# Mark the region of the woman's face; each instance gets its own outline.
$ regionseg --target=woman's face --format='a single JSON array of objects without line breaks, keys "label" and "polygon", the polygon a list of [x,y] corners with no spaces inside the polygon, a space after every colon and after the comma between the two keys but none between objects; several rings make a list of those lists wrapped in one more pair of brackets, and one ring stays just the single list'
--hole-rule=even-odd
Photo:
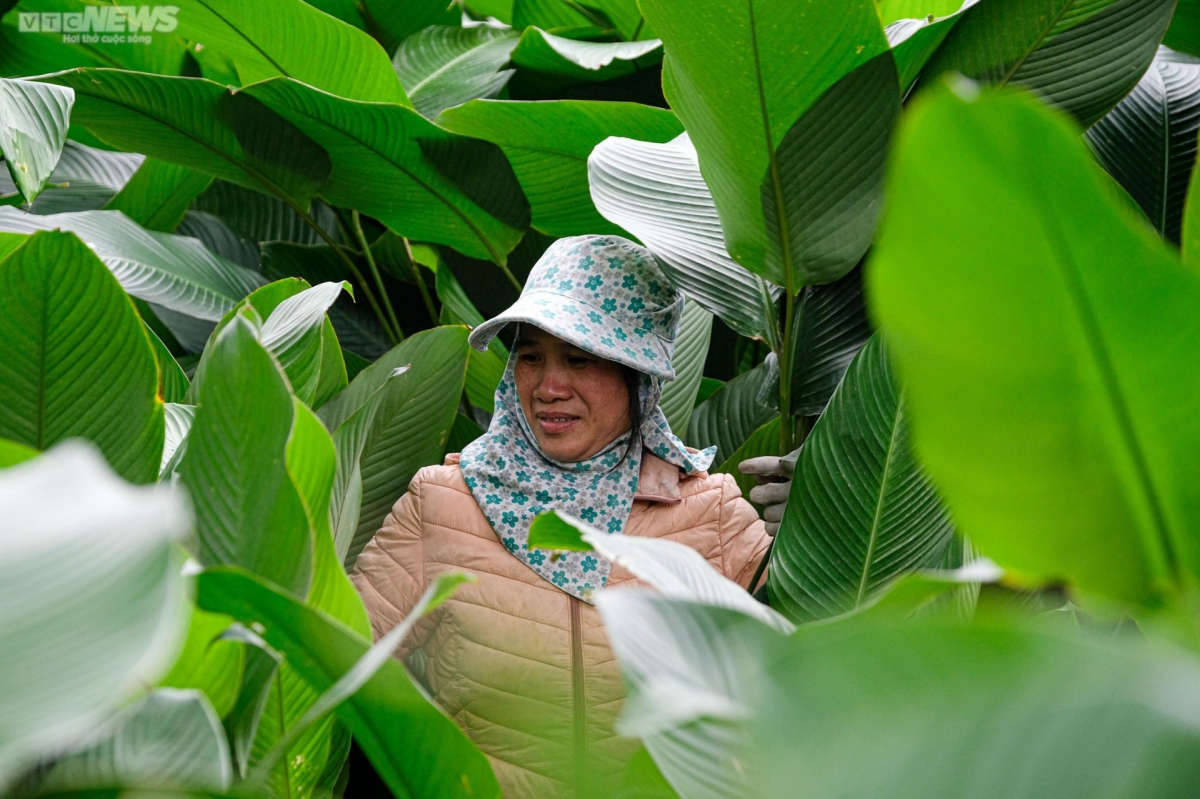
[{"label": "woman's face", "polygon": [[521,406],[542,451],[552,459],[570,463],[581,461],[598,453],[616,438],[630,429],[629,399],[622,366],[577,348],[532,325],[525,324],[520,327],[514,376]]}]

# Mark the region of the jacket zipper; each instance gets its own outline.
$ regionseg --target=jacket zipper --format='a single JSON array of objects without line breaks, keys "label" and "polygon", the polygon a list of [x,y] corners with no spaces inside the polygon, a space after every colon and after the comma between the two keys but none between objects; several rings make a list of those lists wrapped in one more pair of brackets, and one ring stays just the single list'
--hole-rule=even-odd
[{"label": "jacket zipper", "polygon": [[575,796],[580,797],[586,795],[586,767],[585,763],[586,749],[586,715],[584,685],[581,599],[569,594],[570,607],[572,663],[574,742],[574,760],[576,789]]}]

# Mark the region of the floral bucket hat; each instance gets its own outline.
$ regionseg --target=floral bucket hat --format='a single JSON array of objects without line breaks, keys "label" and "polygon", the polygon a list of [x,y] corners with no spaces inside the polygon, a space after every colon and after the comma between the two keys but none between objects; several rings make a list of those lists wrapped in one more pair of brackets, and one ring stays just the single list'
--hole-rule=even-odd
[{"label": "floral bucket hat", "polygon": [[551,245],[535,265],[518,300],[507,310],[477,327],[470,335],[470,344],[482,352],[505,325],[515,322],[532,324],[581,349],[655,377],[673,381],[675,375],[671,360],[685,298],[668,282],[649,251],[622,237],[590,235],[559,239]]}]

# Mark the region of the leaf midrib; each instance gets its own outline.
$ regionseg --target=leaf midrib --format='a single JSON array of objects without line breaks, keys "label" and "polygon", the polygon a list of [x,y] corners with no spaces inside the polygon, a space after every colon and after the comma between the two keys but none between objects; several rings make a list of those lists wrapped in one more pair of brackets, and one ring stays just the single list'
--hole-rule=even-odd
[{"label": "leaf midrib", "polygon": [[[471,232],[491,255],[495,263],[504,263],[504,259],[500,256],[490,242],[470,218],[459,209],[447,198],[404,166],[372,145],[347,130],[334,126],[322,119],[294,106],[289,106],[290,111],[302,115],[307,119],[333,132],[373,153],[386,163],[390,164],[398,171],[407,176],[444,205],[468,227]],[[406,108],[395,104],[381,103],[377,105],[391,105],[397,108]],[[479,208],[482,212],[491,216],[486,210]],[[473,205],[480,207],[468,198]],[[501,224],[508,225],[497,218]],[[353,100],[348,102],[359,102]]]},{"label": "leaf midrib", "polygon": [[1040,47],[1050,33],[1070,8],[1074,7],[1076,0],[1068,0],[1062,7],[1027,50],[1021,54],[1012,67],[999,83],[1001,87],[1006,86],[1015,74]]},{"label": "leaf midrib", "polygon": [[899,394],[893,415],[889,442],[872,522],[869,533],[867,551],[865,556],[857,594],[854,605],[855,609],[860,606],[864,598],[870,573],[879,532],[895,454],[898,448],[898,442],[902,416],[903,394]]},{"label": "leaf midrib", "polygon": [[1174,550],[1173,541],[1162,502],[1155,487],[1129,408],[1099,322],[1088,296],[1082,277],[1064,233],[1040,192],[1029,191],[1039,211],[1039,223],[1054,253],[1054,261],[1063,280],[1093,362],[1100,376],[1103,393],[1116,420],[1119,440],[1124,443],[1126,454],[1132,463],[1139,487],[1153,519],[1159,551],[1155,553],[1166,567],[1171,578],[1179,582],[1179,559]]}]

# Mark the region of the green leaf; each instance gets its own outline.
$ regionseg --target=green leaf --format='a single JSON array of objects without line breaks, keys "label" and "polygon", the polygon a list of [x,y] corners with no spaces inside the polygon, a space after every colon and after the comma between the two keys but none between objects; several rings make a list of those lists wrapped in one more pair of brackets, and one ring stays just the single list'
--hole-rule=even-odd
[{"label": "green leaf", "polygon": [[[269,279],[277,280],[289,277],[299,277],[314,285],[324,282],[346,280],[352,277],[341,258],[329,246],[307,246],[284,241],[276,241],[262,245],[263,274]],[[340,344],[344,349],[372,360],[384,354],[390,347],[386,334],[376,317],[365,307],[365,303],[355,303],[349,294],[343,294],[328,310],[328,315]]]},{"label": "green leaf", "polygon": [[[57,164],[45,188],[32,204],[25,206],[32,214],[50,214],[99,209],[126,185],[144,160],[141,155],[115,152],[93,148],[68,139],[64,145]],[[13,193],[16,189],[5,172],[0,171],[0,194]]]},{"label": "green leaf", "polygon": [[117,478],[91,446],[77,442],[62,445],[46,455],[0,472],[0,504],[7,534],[0,537],[0,604],[6,609],[0,621],[0,783],[9,784],[29,762],[58,752],[94,730],[96,724],[158,679],[173,662],[187,625],[187,603],[176,542],[186,534],[190,525],[184,498],[166,487],[138,488]]},{"label": "green leaf", "polygon": [[982,83],[1027,87],[1052,105],[1074,116],[1083,129],[1100,119],[1135,87],[1151,63],[1175,8],[1174,0],[1019,0],[1002,5],[984,0],[964,13],[923,71],[922,85],[935,85],[939,76],[957,72]]},{"label": "green leaf", "polygon": [[0,263],[0,436],[40,449],[72,437],[87,438],[97,445],[117,473],[135,482],[152,482],[159,472],[164,424],[162,402],[157,396],[158,374],[149,334],[128,297],[103,263],[73,234],[60,232],[38,232]]},{"label": "green leaf", "polygon": [[1200,671],[1194,656],[1168,644],[1123,636],[1057,635],[997,620],[971,626],[925,623],[846,632],[840,624],[812,630],[782,643],[771,662],[757,706],[745,763],[756,796],[788,796],[798,784],[819,784],[833,796],[863,796],[882,792],[897,799],[951,795],[975,799],[1000,796],[1113,797],[1173,796],[1194,783],[1198,716],[1188,701],[1200,685]]},{"label": "green leaf", "polygon": [[72,232],[81,238],[109,268],[126,292],[142,300],[197,319],[218,321],[240,299],[263,283],[259,275],[213,254],[193,239],[145,230],[117,211],[89,211],[43,216],[24,214],[13,208],[0,208],[0,230],[22,233],[58,229]]},{"label": "green leaf", "polygon": [[164,404],[165,432],[159,479],[163,480],[174,474],[186,450],[186,441],[195,417],[195,406],[170,402]]},{"label": "green leaf", "polygon": [[636,590],[601,592],[596,599],[629,695],[617,727],[621,733],[641,739],[669,784],[682,797],[705,797],[709,799],[742,799],[750,794],[744,762],[752,709],[761,690],[761,674],[770,647],[781,637],[778,632],[754,618],[737,611]]},{"label": "green leaf", "polygon": [[6,120],[0,131],[0,151],[13,181],[26,201],[31,203],[45,187],[56,164],[65,142],[74,95],[70,90],[26,81],[0,78],[0,115]]},{"label": "green leaf", "polygon": [[[339,718],[347,724],[387,786],[399,797],[499,797],[500,791],[486,759],[450,719],[445,716],[420,693],[398,661],[389,660],[356,694],[337,709]],[[221,568],[203,573],[199,579],[199,604],[210,611],[227,613],[244,622],[262,624],[266,641],[284,654],[297,671],[318,691],[326,691],[368,651],[370,642],[244,572]]]},{"label": "green leaf", "polygon": [[[222,180],[217,180],[193,202],[192,210],[210,213],[217,217],[237,234],[254,243],[284,241],[314,245],[322,244],[327,241],[295,210],[280,198]],[[315,202],[310,209],[312,219],[334,242],[345,243],[335,212],[323,203]]]},{"label": "green leaf", "polygon": [[173,232],[182,220],[191,202],[207,188],[212,181],[212,177],[188,168],[151,158],[145,160],[130,180],[104,207],[110,210],[120,211],[144,228],[167,233]]},{"label": "green leaf", "polygon": [[782,522],[772,550],[769,576],[773,606],[798,623],[836,616],[864,605],[896,578],[910,571],[938,566],[953,534],[952,525],[940,501],[909,448],[905,401],[881,340],[877,335],[861,350],[802,448]]},{"label": "green leaf", "polygon": [[[918,13],[918,18],[903,18],[887,23],[885,31],[896,62],[901,91],[906,94],[918,78],[923,68],[965,13],[978,0],[966,0],[959,9],[957,0],[940,8],[944,14],[927,15]],[[948,8],[951,4],[957,7]]]},{"label": "green leaf", "polygon": [[0,469],[5,469],[19,464],[34,458],[39,454],[37,450],[17,442],[0,438]]},{"label": "green leaf", "polygon": [[909,19],[923,19],[931,16],[936,17],[947,17],[958,11],[963,4],[962,0],[882,0],[878,4],[880,16],[884,25],[890,25],[898,21]]},{"label": "green leaf", "polygon": [[1116,197],[1078,138],[1078,129],[1025,94],[984,92],[969,100],[942,89],[913,109],[894,157],[888,220],[874,251],[871,276],[873,304],[907,386],[916,450],[958,523],[984,555],[1031,578],[1068,579],[1088,591],[1141,602],[1170,587],[1182,569],[1196,574],[1200,561],[1193,530],[1200,476],[1191,450],[1200,437],[1197,397],[1178,365],[1200,355],[1200,321],[1191,310],[1200,300],[1200,276],[1182,267],[1166,246]]},{"label": "green leaf", "polygon": [[822,412],[855,355],[871,336],[872,330],[867,317],[863,292],[861,269],[856,269],[837,281],[824,285],[807,287],[803,293],[798,312],[800,320],[795,329],[796,340],[793,346],[792,387],[792,409],[796,415],[817,415]]},{"label": "green leaf", "polygon": [[599,214],[587,189],[587,157],[606,137],[615,136],[664,143],[681,134],[683,128],[671,111],[625,102],[571,101],[509,102],[480,100],[446,110],[436,121],[451,131],[497,143],[505,153],[529,201],[532,214],[531,225],[553,237],[600,233],[625,234],[622,229]]},{"label": "green leaf", "polygon": [[[333,522],[340,545],[346,548],[345,563],[352,566],[361,550],[378,529],[419,468],[441,462],[448,436],[455,420],[467,369],[467,328],[455,326],[426,331],[410,337],[358,375],[350,386],[321,409],[320,418],[334,431],[339,454],[339,477],[334,504],[353,490],[356,479],[361,481],[361,503],[358,509],[342,500],[343,508]],[[403,376],[391,377],[397,368],[411,365]]]},{"label": "green leaf", "polygon": [[[688,601],[731,610],[757,620],[783,633],[789,633],[795,628],[784,617],[754,599],[736,583],[720,574],[693,548],[667,539],[606,534],[579,520],[557,511],[548,511],[536,517],[530,528],[530,546],[573,551],[594,550],[615,564],[620,565],[663,597]],[[614,591],[607,595],[623,593]]]},{"label": "green leaf", "polygon": [[[645,0],[640,7],[666,44],[663,80],[664,94],[688,130],[720,216],[727,247],[736,262],[795,293],[804,285],[832,281],[853,268],[871,243],[880,207],[882,168],[892,127],[901,107],[896,68],[872,0],[833,4],[813,0],[765,6],[731,5],[720,0],[705,0],[685,6],[662,0]],[[713,68],[713,42],[722,42],[719,70]]]},{"label": "green leaf", "polygon": [[714,394],[720,387],[724,385],[724,381],[713,378],[703,377],[700,383],[700,387],[697,393],[696,405],[701,404]]},{"label": "green leaf", "polygon": [[316,400],[325,400],[331,395],[323,391],[320,397],[318,391],[326,365],[324,360],[327,353],[332,353],[336,360],[329,367],[336,372],[340,366],[341,387],[345,386],[345,371],[336,337],[331,332],[332,341],[326,341],[325,331],[329,323],[325,314],[343,290],[349,290],[348,283],[328,282],[308,289],[283,301],[271,311],[262,328],[261,342],[276,358],[288,377],[293,393],[302,401],[310,405],[321,405]]},{"label": "green leaf", "polygon": [[582,41],[548,33],[537,27],[528,27],[521,33],[520,42],[512,53],[512,62],[521,68],[551,74],[578,82],[600,82],[620,78],[656,64],[662,58],[662,41],[655,39],[632,42],[618,42],[606,43]]},{"label": "green leaf", "polygon": [[40,790],[117,785],[136,786],[142,788],[175,788],[221,792],[227,790],[232,780],[232,766],[228,744],[217,713],[203,693],[198,691],[161,688],[151,693],[119,719],[110,735],[84,750],[72,753],[55,763],[39,786]]},{"label": "green leaf", "polygon": [[195,503],[199,561],[204,565],[235,564],[244,567],[297,594],[306,596],[312,575],[312,544],[304,504],[285,467],[284,455],[294,424],[293,402],[284,373],[259,340],[252,308],[243,308],[215,338],[199,390],[198,407],[189,437],[181,475]]},{"label": "green leaf", "polygon": [[484,434],[485,430],[472,419],[460,413],[456,417],[446,444],[445,453],[461,453],[463,449],[473,441]]},{"label": "green leaf", "polygon": [[772,339],[777,336],[775,302],[781,291],[734,261],[726,251],[724,234],[711,194],[698,165],[695,149],[685,134],[663,145],[612,136],[595,147],[587,161],[591,196],[601,216],[631,232],[654,253],[675,286],[742,335]]},{"label": "green leaf", "polygon": [[147,334],[153,347],[158,367],[159,377],[158,392],[161,399],[167,403],[176,403],[183,402],[191,383],[182,368],[155,332],[146,325]]},{"label": "green leaf", "polygon": [[429,586],[405,619],[371,646],[364,655],[314,702],[294,725],[289,726],[287,733],[270,755],[263,762],[264,766],[271,763],[288,749],[290,743],[295,741],[316,722],[324,717],[359,691],[390,659],[419,620],[444,602],[463,582],[473,582],[474,578],[458,572],[438,576],[433,584]]},{"label": "green leaf", "polygon": [[[689,422],[686,439],[688,445],[698,449],[717,446],[716,463],[724,462],[758,429],[778,413],[774,391],[768,391],[769,370],[764,366],[760,366],[727,382],[706,401],[695,408]],[[768,394],[767,402],[760,401],[760,396],[766,390]]]},{"label": "green leaf", "polygon": [[1197,134],[1200,129],[1200,60],[1162,48],[1151,66],[1133,90],[1111,111],[1087,131],[1085,136],[1098,161],[1132,196],[1164,238],[1177,243],[1180,239],[1183,211],[1189,178],[1196,160]]},{"label": "green leaf", "polygon": [[60,73],[40,79],[75,89],[76,97],[73,119],[109,145],[203,172],[280,198],[303,210],[329,177],[329,155],[290,124],[244,92],[233,93],[221,85],[204,79],[157,76],[105,69],[83,69]]},{"label": "green leaf", "polygon": [[1168,29],[1161,43],[1174,50],[1195,56],[1200,57],[1200,5],[1193,0],[1183,0],[1177,4]]},{"label": "green leaf", "polygon": [[[468,401],[476,407],[492,413],[494,409],[494,395],[509,361],[509,351],[499,339],[495,337],[490,341],[486,351],[480,352],[471,347],[468,353],[468,365],[465,385]],[[436,278],[437,294],[442,307],[440,323],[445,324],[460,324],[475,327],[483,323],[484,318],[473,305],[449,269],[439,269]]]},{"label": "green leaf", "polygon": [[672,362],[676,375],[675,380],[665,383],[659,406],[663,411],[672,430],[682,432],[687,431],[700,384],[711,337],[712,315],[690,299],[685,303],[683,316],[677,334]]},{"label": "green leaf", "polygon": [[393,57],[393,65],[411,100],[414,108],[427,118],[433,119],[445,109],[479,98],[495,97],[507,84],[514,70],[500,69],[507,63],[519,37],[514,31],[483,26],[471,28],[432,26],[405,39]]},{"label": "green leaf", "polygon": [[196,689],[202,692],[212,704],[218,718],[228,715],[236,703],[243,676],[244,651],[241,642],[223,639],[222,635],[232,622],[231,618],[194,609],[183,649],[171,670],[158,684],[162,688]]},{"label": "green leaf", "polygon": [[398,3],[391,0],[362,0],[361,6],[373,25],[373,33],[388,53],[394,53],[404,40],[429,26],[459,26],[462,20],[462,8],[457,4],[446,3],[442,0],[404,0]]},{"label": "green leaf", "polygon": [[272,79],[243,90],[288,119],[327,151],[334,167],[321,193],[332,204],[354,208],[376,219],[399,234],[413,239],[451,245],[466,255],[503,263],[505,255],[516,245],[529,222],[528,205],[503,153],[493,145],[448,133],[409,108],[395,104],[358,102],[329,95],[289,79]]},{"label": "green leaf", "polygon": [[403,89],[391,68],[386,52],[367,34],[326,14],[299,0],[280,0],[268,6],[227,0],[179,0],[178,34],[212,48],[234,62],[241,82],[245,85],[277,76],[287,76],[334,95],[364,101],[409,104]]}]

